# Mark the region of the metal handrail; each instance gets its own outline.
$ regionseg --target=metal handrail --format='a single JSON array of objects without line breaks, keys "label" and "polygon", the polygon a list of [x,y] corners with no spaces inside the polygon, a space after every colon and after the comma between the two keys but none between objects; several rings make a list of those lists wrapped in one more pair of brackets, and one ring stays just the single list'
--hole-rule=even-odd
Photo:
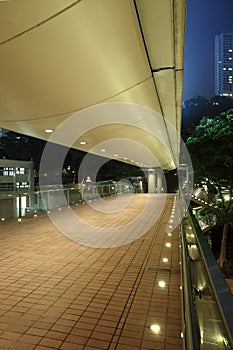
[{"label": "metal handrail", "polygon": [[215,298],[217,304],[221,315],[230,344],[230,345],[233,350],[233,322],[232,318],[233,308],[233,297],[228,285],[221,271],[211,250],[206,239],[203,234],[197,220],[193,214],[191,208],[189,208],[189,213],[195,230],[197,242],[201,253],[206,270]]},{"label": "metal handrail", "polygon": [[183,298],[184,330],[184,344],[185,350],[194,350],[198,349],[209,350],[216,349],[216,345],[221,349],[233,349],[233,343],[232,339],[233,331],[233,321],[231,315],[233,311],[233,297],[224,277],[202,232],[198,222],[192,212],[191,206],[184,217],[181,226],[182,260]]}]

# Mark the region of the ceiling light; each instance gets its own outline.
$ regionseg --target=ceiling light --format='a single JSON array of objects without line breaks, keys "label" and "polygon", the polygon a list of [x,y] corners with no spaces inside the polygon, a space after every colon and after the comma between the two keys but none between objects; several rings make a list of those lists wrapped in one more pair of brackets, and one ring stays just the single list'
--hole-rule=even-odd
[{"label": "ceiling light", "polygon": [[44,131],[47,133],[51,133],[55,130],[51,129],[45,129]]}]

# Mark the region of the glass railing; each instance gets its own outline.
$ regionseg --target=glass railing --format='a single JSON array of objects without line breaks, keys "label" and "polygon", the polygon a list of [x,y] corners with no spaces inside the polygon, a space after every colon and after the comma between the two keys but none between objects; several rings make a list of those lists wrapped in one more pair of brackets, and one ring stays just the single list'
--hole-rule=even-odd
[{"label": "glass railing", "polygon": [[96,183],[59,186],[52,185],[44,187],[34,191],[25,191],[21,190],[17,192],[0,192],[0,220],[3,221],[14,218],[22,219],[22,217],[29,216],[37,216],[44,212],[47,212],[53,209],[68,206],[77,205],[82,202],[95,200],[100,197],[104,197],[127,194],[136,192],[135,188],[128,181],[121,180],[119,183],[115,182]]},{"label": "glass railing", "polygon": [[203,234],[197,221],[189,209],[183,221],[181,227],[183,280],[184,329],[185,349],[190,350],[194,350],[198,349],[203,350],[220,350],[233,349],[233,343],[232,339],[233,331],[233,320],[232,316],[233,308],[233,297],[230,290],[220,269],[217,264],[206,239]]}]

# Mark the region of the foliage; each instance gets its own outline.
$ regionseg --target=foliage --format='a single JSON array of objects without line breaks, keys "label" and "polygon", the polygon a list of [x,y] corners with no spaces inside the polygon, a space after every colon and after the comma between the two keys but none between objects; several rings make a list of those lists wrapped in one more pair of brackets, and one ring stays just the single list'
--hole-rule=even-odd
[{"label": "foliage", "polygon": [[182,137],[185,141],[192,134],[195,128],[200,122],[201,119],[207,115],[211,117],[219,114],[233,108],[233,99],[229,97],[221,96],[215,96],[210,99],[209,100],[201,96],[196,96],[184,102],[182,124]]},{"label": "foliage", "polygon": [[195,172],[195,178],[196,182],[203,181],[204,178],[209,180],[209,184],[214,184],[218,187],[224,187],[233,188],[233,108],[228,111],[220,114],[220,115],[212,117],[205,117],[201,119],[200,124],[196,127],[192,136],[188,138],[186,144],[191,156],[192,161]]},{"label": "foliage", "polygon": [[233,108],[216,116],[202,118],[199,124],[195,129],[193,135],[189,137],[186,143],[188,149],[193,163],[195,183],[201,186],[205,184],[208,194],[209,201],[213,206],[209,206],[209,210],[213,211],[217,218],[217,223],[223,226],[221,245],[221,250],[219,258],[219,263],[222,269],[227,262],[227,234],[229,230],[229,226],[233,224],[233,203],[232,199],[233,185]]}]

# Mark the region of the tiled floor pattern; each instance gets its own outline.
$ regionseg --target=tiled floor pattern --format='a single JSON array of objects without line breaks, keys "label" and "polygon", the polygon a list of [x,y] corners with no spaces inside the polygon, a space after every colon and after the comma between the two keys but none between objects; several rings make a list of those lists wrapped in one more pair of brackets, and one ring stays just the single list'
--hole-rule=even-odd
[{"label": "tiled floor pattern", "polygon": [[[0,240],[1,244],[0,267],[0,350],[46,350],[50,349],[73,350],[85,349],[134,350],[138,349],[149,350],[179,350],[183,348],[180,336],[182,325],[181,294],[180,287],[179,243],[178,230],[174,230],[171,237],[165,231],[173,203],[173,196],[168,195],[162,214],[147,234],[129,244],[113,248],[94,248],[79,244],[67,238],[53,226],[46,214],[36,218],[26,218],[20,223],[13,221],[1,223]],[[145,204],[145,195],[135,195],[132,214]],[[76,208],[84,217],[91,209],[86,204],[81,208]],[[110,215],[102,214],[99,218],[103,226],[103,216],[106,224],[114,218]],[[153,333],[150,328],[151,324],[157,324],[162,328],[158,334]],[[129,219],[130,211],[122,212],[121,224]],[[94,225],[99,224],[97,215],[92,214]],[[165,288],[161,288],[157,283],[161,280],[166,282]],[[167,241],[173,243],[171,248],[165,246]],[[169,262],[162,262],[165,256]],[[115,220],[120,221],[118,215]]]}]

